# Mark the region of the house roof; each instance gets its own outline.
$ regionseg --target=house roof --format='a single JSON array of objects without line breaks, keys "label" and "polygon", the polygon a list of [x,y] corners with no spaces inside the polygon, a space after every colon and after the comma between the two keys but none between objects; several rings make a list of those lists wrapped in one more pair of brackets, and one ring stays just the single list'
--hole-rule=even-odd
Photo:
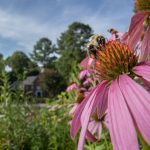
[{"label": "house roof", "polygon": [[38,77],[39,76],[31,76],[27,77],[27,79],[23,81],[23,85],[32,85]]}]

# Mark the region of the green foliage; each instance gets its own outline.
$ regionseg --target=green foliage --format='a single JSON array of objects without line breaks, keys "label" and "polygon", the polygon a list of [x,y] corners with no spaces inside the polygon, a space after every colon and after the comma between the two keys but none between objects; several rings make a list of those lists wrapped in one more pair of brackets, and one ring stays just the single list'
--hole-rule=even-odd
[{"label": "green foliage", "polygon": [[18,80],[22,80],[23,79],[27,76],[29,75],[38,74],[39,72],[39,70],[37,64],[33,63],[28,57],[26,54],[21,51],[17,51],[13,53],[12,56],[8,57],[6,61],[6,63],[7,63],[10,68],[11,66],[12,71],[8,72],[9,77],[11,82],[12,83],[18,79]]},{"label": "green foliage", "polygon": [[89,38],[93,33],[93,32],[90,26],[82,23],[76,22],[75,22],[71,24],[65,32],[61,34],[60,39],[59,37],[57,44],[58,42],[57,54],[58,52],[61,56],[57,64],[57,67],[59,71],[63,76],[66,80],[67,81],[68,81],[70,74],[70,72],[72,61],[77,60],[75,61],[80,62],[85,56],[85,51],[83,50]]},{"label": "green foliage", "polygon": [[62,80],[63,80],[62,76],[55,70],[51,69],[44,69],[44,70],[40,75],[40,82],[43,92],[44,90],[44,95],[49,97],[50,98],[54,97],[61,92],[61,91],[64,87]]},{"label": "green foliage", "polygon": [[0,59],[3,59],[3,54],[0,53]]},{"label": "green foliage", "polygon": [[0,149],[19,150],[59,150],[57,149],[63,150],[67,150],[74,149],[75,145],[73,143],[70,138],[69,132],[68,119],[67,120],[68,109],[66,105],[62,105],[62,106],[56,104],[52,106],[47,109],[45,108],[40,109],[42,110],[37,110],[32,107],[28,105],[24,105],[20,104],[14,105],[15,104],[5,107],[1,108],[0,127],[1,128],[0,133]]},{"label": "green foliage", "polygon": [[29,62],[30,60],[27,56],[26,54],[21,51],[17,51],[13,53],[13,55],[7,58],[7,62],[8,64],[16,74],[21,74],[21,76],[28,67]]},{"label": "green foliage", "polygon": [[[27,98],[20,92],[13,93],[10,89],[8,79],[5,72],[3,72],[3,83],[1,86],[0,101],[1,99],[0,106],[0,149],[5,150],[75,150],[77,145],[76,141],[73,142],[70,137],[69,128],[70,128],[68,124],[70,118],[68,114],[70,110],[73,105],[72,103],[74,99],[74,97],[71,98],[66,92],[62,92],[57,98],[56,100],[51,102],[51,103],[40,106],[40,108],[38,104],[28,104],[26,100]],[[107,150],[112,150],[109,135],[102,134],[101,141],[94,144],[87,142],[85,146],[85,150],[96,150],[100,149],[102,150],[106,150],[106,147],[108,148]],[[108,132],[103,132],[106,133]]]},{"label": "green foliage", "polygon": [[34,46],[34,49],[32,55],[31,53],[31,58],[36,62],[41,65],[43,66],[41,67],[45,67],[45,64],[46,66],[48,62],[49,63],[53,61],[53,57],[50,57],[50,54],[53,54],[54,50],[54,46],[53,46],[51,41],[47,38],[43,37],[45,38],[42,38],[38,41],[37,42]]},{"label": "green foliage", "polygon": [[5,67],[3,57],[0,57],[0,86],[1,84],[2,80],[1,82],[2,74],[2,73]]},{"label": "green foliage", "polygon": [[32,104],[28,105],[26,101],[16,100],[15,102],[14,99],[25,99],[27,98],[19,95],[22,93],[12,93],[9,87],[7,76],[6,77],[4,71],[3,79],[3,83],[1,86],[0,101],[1,99],[0,108],[0,149],[3,150],[60,150],[66,150],[75,149],[75,144],[71,141],[69,133],[68,118],[68,114],[71,105],[66,100],[66,96],[61,97],[62,99],[52,103],[51,105],[46,104],[40,108],[37,104]]},{"label": "green foliage", "polygon": [[24,72],[24,73],[26,77],[29,76],[35,76],[39,74],[40,72],[40,70],[38,66],[35,62],[29,61],[27,70]]},{"label": "green foliage", "polygon": [[72,66],[70,71],[70,75],[69,80],[70,82],[74,82],[78,84],[80,84],[79,75],[79,73],[80,69],[78,64],[77,61],[72,61],[71,67]]},{"label": "green foliage", "polygon": [[12,94],[10,91],[10,87],[7,74],[6,73],[4,70],[5,69],[2,69],[1,76],[0,81],[1,79],[0,90],[0,102],[3,102],[7,105],[11,98]]}]

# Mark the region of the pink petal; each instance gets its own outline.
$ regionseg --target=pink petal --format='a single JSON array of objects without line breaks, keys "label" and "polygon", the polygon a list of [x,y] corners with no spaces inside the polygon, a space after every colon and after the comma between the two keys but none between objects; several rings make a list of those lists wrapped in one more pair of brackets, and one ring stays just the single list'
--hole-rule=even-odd
[{"label": "pink petal", "polygon": [[96,121],[94,120],[89,123],[88,128],[89,132],[90,132],[94,135],[98,134],[97,135],[97,139],[100,140],[102,129],[102,122],[100,121]]},{"label": "pink petal", "polygon": [[144,65],[140,65],[133,68],[133,72],[139,76],[140,76],[146,80],[150,82],[150,65],[148,65],[142,64]]},{"label": "pink petal", "polygon": [[109,40],[110,41],[115,41],[116,39],[116,35],[114,34],[113,33]]},{"label": "pink petal", "polygon": [[90,134],[92,133],[87,130],[86,135],[86,139],[92,142],[96,142],[97,140],[94,135]]},{"label": "pink petal", "polygon": [[[92,94],[94,95],[89,98],[90,99],[91,97],[91,102],[89,99],[87,103],[88,104],[86,104],[81,116],[81,123],[84,122],[86,114],[89,113],[89,108],[91,107],[91,103],[93,103],[93,105],[91,113],[92,114],[95,112],[98,106],[98,103],[99,105],[101,100],[102,101],[106,100],[106,105],[107,103],[106,94],[108,91],[108,89],[106,87],[107,83],[106,81],[102,81],[96,88],[95,91],[96,92]],[[100,104],[104,104],[104,102],[103,102]]]},{"label": "pink petal", "polygon": [[92,121],[89,123],[88,128],[89,132],[90,132],[94,135],[96,135],[97,132],[97,139],[100,140],[102,129],[102,123],[99,121],[93,121],[95,120]]},{"label": "pink petal", "polygon": [[78,90],[79,88],[77,84],[76,83],[72,83],[74,84],[69,85],[66,90],[68,92],[70,92],[74,90]]},{"label": "pink petal", "polygon": [[112,35],[109,40],[110,41],[115,41],[120,40],[123,34],[119,32],[118,33],[112,34]]},{"label": "pink petal", "polygon": [[82,70],[79,75],[79,79],[82,80],[86,77],[89,77],[91,75],[91,71],[87,69],[83,70]]},{"label": "pink petal", "polygon": [[108,104],[109,122],[109,127],[111,139],[113,144],[114,150],[139,150],[138,145],[136,134],[134,127],[133,121],[132,119],[126,103],[123,96],[118,84],[117,80],[115,80],[110,87],[108,97]]},{"label": "pink petal", "polygon": [[80,104],[75,103],[75,104],[72,108],[69,113],[70,115],[74,115],[75,111],[76,111],[79,105]]},{"label": "pink petal", "polygon": [[146,32],[144,38],[142,42],[141,53],[141,59],[142,61],[145,60],[150,53],[150,27],[149,27]]},{"label": "pink petal", "polygon": [[91,96],[95,91],[97,87],[93,88],[92,88],[90,92],[89,92],[85,98],[80,104],[74,114],[74,118],[73,116],[70,132],[71,138],[74,139],[77,133],[81,126],[81,118],[82,112],[84,109],[86,104],[89,100],[89,99]]},{"label": "pink petal", "polygon": [[122,43],[123,43],[127,44],[128,42],[128,32],[125,32],[121,37],[121,39],[120,39]]},{"label": "pink petal", "polygon": [[96,132],[97,128],[97,122],[96,124],[95,120],[94,120],[90,122],[88,126],[88,130],[93,134]]},{"label": "pink petal", "polygon": [[103,122],[106,128],[109,129],[109,114],[107,113],[105,117],[104,122]]},{"label": "pink petal", "polygon": [[83,83],[83,86],[88,86],[93,82],[91,78],[86,79]]},{"label": "pink petal", "polygon": [[121,75],[119,79],[119,84],[122,92],[125,98],[126,102],[127,103],[131,113],[134,119],[136,126],[140,132],[147,143],[150,144],[150,95],[143,87],[136,83],[136,82],[126,75]]},{"label": "pink petal", "polygon": [[97,132],[98,138],[97,136],[98,140],[100,140],[102,131],[102,125],[103,124],[99,123],[98,132],[97,130],[98,134]]},{"label": "pink petal", "polygon": [[103,117],[104,113],[105,114],[108,107],[108,89],[107,87],[103,95],[103,99],[101,99],[97,105],[97,113],[99,118]]},{"label": "pink petal", "polygon": [[146,15],[147,17],[147,12],[140,12],[138,13],[137,13],[132,17],[130,26],[128,34],[129,34],[128,44],[131,49],[134,50],[134,49],[136,45],[140,39],[141,35],[144,30],[143,23],[145,19]]},{"label": "pink petal", "polygon": [[86,58],[82,60],[81,64],[80,62],[80,67],[83,69],[87,69],[91,67],[94,63],[94,60],[93,59],[88,57],[87,55]]},{"label": "pink petal", "polygon": [[77,110],[75,111],[74,116],[72,120],[72,122],[70,132],[71,138],[74,139],[77,133],[81,126],[81,121],[80,120],[82,112],[87,102],[87,101],[91,95],[95,90],[95,88],[94,88],[80,104]]},{"label": "pink petal", "polygon": [[142,78],[143,84],[143,85],[146,89],[146,90],[150,92],[150,82],[149,82]]},{"label": "pink petal", "polygon": [[90,96],[86,104],[81,116],[81,125],[82,127],[79,140],[78,149],[78,150],[82,150],[83,148],[84,143],[85,141],[85,137],[89,122],[90,117],[93,112],[94,112],[99,101],[100,100],[103,98],[102,95],[103,94],[105,90],[106,83],[105,81],[103,82],[99,85],[96,88],[90,95]]}]

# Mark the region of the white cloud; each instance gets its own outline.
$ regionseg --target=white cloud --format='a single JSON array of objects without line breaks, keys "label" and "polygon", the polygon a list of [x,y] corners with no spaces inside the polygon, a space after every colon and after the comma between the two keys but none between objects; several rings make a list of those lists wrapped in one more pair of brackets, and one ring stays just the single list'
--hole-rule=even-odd
[{"label": "white cloud", "polygon": [[28,52],[30,51],[37,40],[41,37],[46,36],[50,38],[51,40],[55,42],[56,41],[56,37],[59,36],[60,32],[63,31],[64,27],[62,26],[58,26],[56,29],[56,26],[50,25],[48,23],[46,24],[39,22],[28,16],[24,16],[17,14],[13,14],[7,11],[0,9],[0,37],[4,39],[10,39],[16,42],[18,46],[24,48]]},{"label": "white cloud", "polygon": [[[33,46],[37,40],[41,37],[45,36],[49,38],[55,43],[61,32],[65,31],[68,25],[74,21],[80,21],[82,22],[90,25],[96,33],[103,33],[108,36],[107,29],[112,27],[117,28],[123,32],[123,31],[127,30],[130,16],[132,15],[130,11],[121,11],[122,8],[117,8],[116,7],[117,11],[114,11],[114,6],[107,4],[112,4],[112,0],[107,0],[100,4],[100,5],[98,10],[95,10],[87,8],[87,6],[81,5],[80,4],[76,5],[67,6],[66,4],[62,4],[61,8],[63,9],[55,16],[55,12],[49,16],[46,21],[41,21],[40,16],[38,16],[39,18],[35,19],[32,15],[28,16],[22,15],[24,14],[13,13],[0,8],[0,38],[4,39],[8,39],[14,41],[17,45],[16,49],[21,49],[26,51],[27,52],[31,52]],[[62,0],[56,0],[59,4]],[[124,23],[126,22],[121,20],[126,20],[127,18],[127,23]],[[0,48],[4,46],[0,43]],[[126,1],[123,2],[126,3]],[[118,12],[120,11],[121,13]]]}]

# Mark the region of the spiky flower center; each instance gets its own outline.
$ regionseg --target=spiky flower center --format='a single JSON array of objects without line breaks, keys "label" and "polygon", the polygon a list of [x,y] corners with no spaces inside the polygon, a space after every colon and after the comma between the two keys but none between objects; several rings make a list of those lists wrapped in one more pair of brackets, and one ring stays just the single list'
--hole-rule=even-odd
[{"label": "spiky flower center", "polygon": [[135,0],[135,6],[134,10],[135,12],[144,11],[149,11],[150,13],[150,0]]},{"label": "spiky flower center", "polygon": [[97,55],[96,66],[97,73],[100,75],[101,79],[108,80],[106,81],[111,81],[116,78],[121,74],[125,73],[132,77],[135,75],[132,72],[132,68],[137,65],[138,61],[138,56],[135,55],[133,51],[131,51],[127,45],[121,43],[116,41],[111,41],[113,42],[108,42],[104,48],[103,49],[103,50],[98,51]]}]

